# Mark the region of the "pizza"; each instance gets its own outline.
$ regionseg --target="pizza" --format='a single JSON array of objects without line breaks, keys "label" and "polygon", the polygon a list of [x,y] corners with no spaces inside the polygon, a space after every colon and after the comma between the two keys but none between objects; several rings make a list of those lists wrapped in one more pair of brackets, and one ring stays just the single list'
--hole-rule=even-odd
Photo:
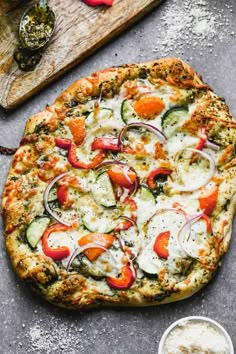
[{"label": "pizza", "polygon": [[235,184],[236,162],[235,154],[236,124],[224,100],[216,95],[194,70],[186,63],[176,58],[166,58],[146,63],[124,65],[99,71],[86,78],[79,79],[57,98],[54,104],[28,119],[23,138],[14,156],[3,194],[2,203],[2,213],[5,223],[5,235],[6,247],[14,269],[20,278],[51,303],[65,308],[78,309],[101,305],[130,306],[154,305],[181,300],[194,294],[212,279],[221,263],[230,241],[233,215],[235,207]]}]

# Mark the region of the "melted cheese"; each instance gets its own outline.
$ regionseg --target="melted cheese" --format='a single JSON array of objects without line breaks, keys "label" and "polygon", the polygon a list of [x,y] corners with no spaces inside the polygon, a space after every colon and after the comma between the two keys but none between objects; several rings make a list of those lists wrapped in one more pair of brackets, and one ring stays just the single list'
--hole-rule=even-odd
[{"label": "melted cheese", "polygon": [[168,139],[166,146],[166,148],[168,152],[168,156],[173,159],[178,152],[185,148],[189,147],[193,148],[198,143],[199,139],[198,137],[192,136],[187,135],[181,132],[179,132],[175,134],[175,135]]},{"label": "melted cheese", "polygon": [[[182,270],[181,261],[189,261],[189,256],[181,247],[178,237],[180,231],[187,219],[180,213],[168,212],[158,214],[151,218],[158,210],[176,207],[180,208],[189,216],[194,215],[199,211],[198,192],[177,194],[172,193],[162,194],[156,197],[156,204],[151,200],[142,201],[137,193],[133,198],[137,205],[137,225],[119,233],[120,243],[116,240],[108,252],[103,252],[96,261],[92,262],[83,256],[83,262],[89,274],[100,276],[109,275],[118,276],[124,263],[124,252],[121,248],[121,243],[129,248],[136,260],[140,277],[144,276],[140,270],[152,274],[159,274],[164,268],[172,275],[181,274]],[[119,222],[121,214],[132,218],[132,212],[122,204],[128,193],[127,188],[117,206],[111,209],[105,208],[95,203],[91,192],[99,172],[95,170],[78,170],[76,172],[85,194],[69,190],[69,196],[74,199],[73,209],[65,210],[59,210],[61,216],[66,220],[76,220],[82,223],[85,214],[88,230],[59,233],[50,234],[49,242],[52,247],[66,246],[70,248],[71,254],[78,246],[78,239],[89,232],[110,233]],[[97,115],[93,114],[95,99],[88,102],[83,106],[83,110],[91,113],[86,117],[87,137],[82,146],[76,149],[77,159],[88,163],[99,151],[91,151],[91,144],[96,137],[117,137],[120,130],[125,126],[121,116],[121,105],[126,96],[126,89],[123,85],[118,96],[114,98],[101,100],[100,109]],[[137,173],[141,183],[146,183],[148,174],[154,169],[162,165],[163,161],[155,158],[155,145],[158,140],[156,135],[148,131],[139,132],[134,130],[128,130],[124,137],[124,145],[135,149],[142,144],[146,151],[146,155],[139,154],[117,153],[117,158],[133,167]],[[138,117],[134,121],[144,121],[162,130],[161,123],[162,117],[168,109],[178,104],[172,99],[179,94],[183,99],[186,94],[185,90],[174,90],[172,86],[164,85],[157,88],[147,80],[137,80],[139,93],[160,97],[165,104],[165,108],[160,114],[148,122]],[[183,149],[189,147],[196,147],[200,137],[180,132],[183,123],[181,119],[163,145],[163,149],[167,155],[169,167],[175,170],[176,166],[175,162],[176,154]],[[203,159],[197,164],[190,166],[186,160],[178,162],[178,172],[174,171],[170,178],[179,179],[186,185],[191,184],[196,177],[196,170],[199,179],[204,179],[209,171],[208,162]],[[185,246],[188,253],[195,255],[201,253],[203,249],[206,255],[209,251],[209,237],[206,233],[206,225],[202,219],[192,225],[191,237]],[[163,231],[170,231],[170,237],[168,247],[169,256],[166,260],[161,258],[154,252],[153,247],[157,236]],[[61,169],[67,161],[66,152],[65,157],[60,159],[56,167]],[[99,287],[103,286],[106,293],[113,292],[105,282],[99,281]],[[190,118],[196,104],[189,104],[188,114],[186,119]],[[65,138],[72,138],[70,131],[66,126],[64,130]],[[107,152],[106,160],[113,160],[113,155]],[[96,282],[89,278],[88,282],[96,288]],[[53,148],[58,155],[59,147]],[[216,153],[210,151],[214,158]],[[67,259],[62,262],[65,267]],[[128,101],[132,104],[132,98]]]},{"label": "melted cheese", "polygon": [[153,250],[153,245],[150,243],[144,249],[139,255],[137,259],[137,262],[140,268],[147,273],[152,274],[159,274],[162,269],[165,268],[165,264],[157,255]]},{"label": "melted cheese", "polygon": [[148,201],[144,201],[137,197],[134,198],[134,199],[137,205],[137,223],[140,229],[142,229],[143,225],[148,221],[155,212],[156,210],[156,206],[157,205],[153,204],[152,200]]}]

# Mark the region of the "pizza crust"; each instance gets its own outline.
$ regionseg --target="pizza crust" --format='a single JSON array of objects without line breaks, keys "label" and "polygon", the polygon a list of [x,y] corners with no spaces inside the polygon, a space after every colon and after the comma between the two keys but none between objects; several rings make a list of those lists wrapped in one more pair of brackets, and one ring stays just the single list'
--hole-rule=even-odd
[{"label": "pizza crust", "polygon": [[[214,236],[217,243],[215,250],[215,258],[210,265],[195,261],[192,270],[182,281],[173,284],[169,283],[164,275],[154,280],[146,277],[136,280],[130,288],[124,291],[112,289],[104,282],[73,272],[68,272],[47,256],[35,253],[25,241],[24,234],[25,230],[24,223],[30,223],[38,213],[42,212],[43,206],[42,201],[45,188],[48,183],[38,178],[38,162],[42,152],[53,150],[55,133],[59,124],[63,125],[68,111],[89,101],[99,96],[102,89],[103,97],[109,99],[119,94],[119,89],[124,82],[139,78],[143,79],[147,78],[158,87],[162,85],[170,85],[180,94],[193,90],[198,96],[198,102],[189,120],[183,126],[183,131],[193,134],[204,124],[207,128],[207,136],[216,138],[216,143],[226,148],[235,144],[235,129],[236,125],[224,101],[213,94],[208,85],[203,83],[200,76],[187,64],[176,58],[166,58],[147,63],[125,65],[115,68],[106,69],[95,73],[88,77],[78,80],[59,96],[52,106],[48,106],[45,110],[31,117],[27,122],[22,142],[14,157],[5,186],[2,201],[3,216],[5,223],[5,235],[6,245],[13,267],[20,278],[30,284],[33,289],[50,302],[58,306],[74,309],[86,308],[96,306],[146,306],[177,301],[188,297],[195,293],[211,280],[215,274],[229,245],[233,215],[235,211],[235,181],[236,167],[230,152],[224,152],[226,156],[222,157],[220,176],[224,178],[224,182],[219,185],[219,197],[217,205],[212,217]],[[37,131],[39,127],[48,133],[47,138]],[[26,178],[23,174],[30,170],[30,179]],[[30,202],[27,207],[25,203],[26,196]],[[57,174],[64,172],[58,168]],[[22,151],[24,155],[24,162],[22,158]]]}]

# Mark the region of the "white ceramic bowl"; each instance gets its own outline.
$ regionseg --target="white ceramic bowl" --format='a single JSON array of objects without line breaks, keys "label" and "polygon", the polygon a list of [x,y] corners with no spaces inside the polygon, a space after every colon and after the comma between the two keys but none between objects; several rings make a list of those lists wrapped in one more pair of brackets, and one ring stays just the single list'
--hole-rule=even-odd
[{"label": "white ceramic bowl", "polygon": [[173,329],[177,326],[188,320],[201,321],[209,323],[216,327],[219,331],[221,333],[224,335],[228,343],[230,350],[230,354],[234,354],[234,349],[232,341],[229,335],[225,329],[217,322],[209,318],[202,316],[188,316],[190,317],[185,317],[178,320],[169,326],[164,333],[159,344],[158,354],[164,354],[164,348],[165,342],[168,336]]}]

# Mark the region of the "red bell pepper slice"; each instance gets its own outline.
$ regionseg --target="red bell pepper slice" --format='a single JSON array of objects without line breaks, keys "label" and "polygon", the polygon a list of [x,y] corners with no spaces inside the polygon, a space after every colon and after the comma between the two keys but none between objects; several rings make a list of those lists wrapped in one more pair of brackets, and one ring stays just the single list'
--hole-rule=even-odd
[{"label": "red bell pepper slice", "polygon": [[57,189],[57,195],[60,207],[65,207],[65,208],[69,207],[73,204],[73,200],[70,200],[69,197],[69,189],[70,187],[80,191],[84,191],[83,190],[78,180],[75,176],[67,176],[60,180],[59,185]]},{"label": "red bell pepper slice", "polygon": [[71,118],[65,121],[65,124],[70,127],[69,128],[73,137],[74,143],[78,146],[82,144],[84,140],[86,135],[85,118],[84,116],[78,117],[74,116],[76,117],[71,117]]},{"label": "red bell pepper slice", "polygon": [[83,2],[89,6],[94,7],[102,5],[111,6],[112,6],[114,0],[82,0]]},{"label": "red bell pepper slice", "polygon": [[71,142],[71,139],[55,138],[55,142],[58,147],[68,150],[68,160],[71,165],[76,168],[81,169],[90,169],[94,168],[104,160],[105,154],[102,150],[97,153],[96,157],[95,155],[91,161],[92,162],[87,163],[80,161],[77,158],[76,151],[77,147],[75,143]]},{"label": "red bell pepper slice", "polygon": [[[136,214],[137,210],[137,206],[136,202],[132,199],[128,197],[126,197],[123,203],[129,206],[131,213],[131,217],[134,222],[138,221],[137,220],[137,216]],[[127,220],[120,223],[115,227],[114,231],[119,231],[126,230],[133,226],[133,224],[131,221]]]},{"label": "red bell pepper slice", "polygon": [[195,149],[200,150],[202,150],[207,140],[206,129],[205,127],[202,127],[200,131],[200,138],[198,143],[195,148]]},{"label": "red bell pepper slice", "polygon": [[165,232],[161,232],[156,238],[153,248],[154,252],[160,257],[164,259],[167,259],[169,255],[168,246],[170,235],[170,231],[163,231]]},{"label": "red bell pepper slice", "polygon": [[61,159],[57,156],[51,156],[53,157],[49,160],[43,163],[40,170],[38,171],[38,175],[41,180],[45,182],[47,182],[54,178],[56,175],[61,173],[64,172],[61,168],[57,168],[56,165],[59,161]]},{"label": "red bell pepper slice", "polygon": [[148,174],[147,182],[148,186],[150,189],[154,189],[156,188],[156,184],[155,179],[158,175],[170,175],[173,171],[171,169],[164,167],[160,167],[151,171],[149,175]]},{"label": "red bell pepper slice", "polygon": [[114,138],[95,138],[91,146],[92,151],[97,150],[106,150],[117,151],[121,151],[121,147],[122,146],[118,145],[118,139]]},{"label": "red bell pepper slice", "polygon": [[68,160],[73,167],[81,169],[90,169],[94,168],[104,160],[105,154],[102,150],[98,152],[98,154],[92,158],[91,162],[87,163],[80,161],[77,159],[76,150],[77,148],[75,144],[73,143],[72,142],[68,155]]},{"label": "red bell pepper slice", "polygon": [[134,171],[130,170],[127,172],[128,178],[129,176],[130,181],[127,179],[122,169],[123,168],[117,167],[111,170],[107,170],[107,172],[111,180],[116,184],[121,187],[128,188],[132,187],[137,177],[136,173]]},{"label": "red bell pepper slice", "polygon": [[[103,247],[104,247],[108,249],[111,245],[115,239],[113,235],[107,234],[95,233],[91,233],[84,236],[78,240],[78,245],[83,246],[89,243],[99,243],[103,245]],[[89,248],[83,251],[86,256],[91,262],[95,261],[105,250],[101,248]]]},{"label": "red bell pepper slice", "polygon": [[60,207],[69,207],[71,206],[73,202],[71,201],[69,201],[68,194],[68,186],[64,185],[60,185],[57,190],[57,194],[58,200]]},{"label": "red bell pepper slice", "polygon": [[208,215],[204,214],[203,214],[200,219],[203,219],[206,223],[206,230],[209,234],[210,232],[211,234],[212,230],[211,220]]},{"label": "red bell pepper slice", "polygon": [[200,207],[204,212],[206,215],[210,216],[213,212],[216,206],[218,198],[218,189],[217,185],[214,184],[212,187],[208,188],[204,187],[200,190],[200,194],[199,201]]},{"label": "red bell pepper slice", "polygon": [[72,142],[71,139],[59,138],[55,138],[55,143],[57,147],[64,149],[69,150],[70,147]]},{"label": "red bell pepper slice", "polygon": [[120,290],[125,290],[131,287],[135,279],[135,277],[129,265],[128,264],[124,266],[121,271],[121,278],[107,277],[106,280],[109,286],[115,289]]},{"label": "red bell pepper slice", "polygon": [[69,256],[70,254],[70,249],[66,246],[59,247],[55,248],[51,248],[48,243],[48,239],[50,235],[53,232],[66,231],[71,227],[58,223],[56,223],[47,228],[44,232],[42,236],[42,245],[45,255],[55,260],[61,260]]}]

